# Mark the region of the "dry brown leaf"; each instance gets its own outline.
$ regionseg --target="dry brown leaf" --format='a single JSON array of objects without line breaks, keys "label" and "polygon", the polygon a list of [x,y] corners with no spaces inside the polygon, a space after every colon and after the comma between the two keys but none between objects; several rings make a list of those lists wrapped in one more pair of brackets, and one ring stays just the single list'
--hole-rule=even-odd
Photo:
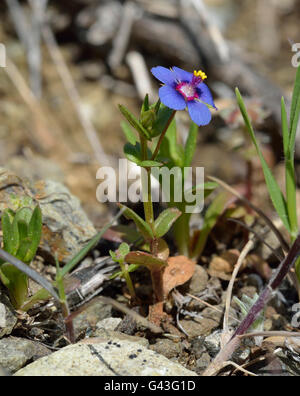
[{"label": "dry brown leaf", "polygon": [[196,263],[184,256],[179,256],[175,257],[168,258],[168,265],[165,269],[163,276],[163,281],[164,297],[167,298],[170,292],[176,287],[182,285],[191,279],[195,271]]}]

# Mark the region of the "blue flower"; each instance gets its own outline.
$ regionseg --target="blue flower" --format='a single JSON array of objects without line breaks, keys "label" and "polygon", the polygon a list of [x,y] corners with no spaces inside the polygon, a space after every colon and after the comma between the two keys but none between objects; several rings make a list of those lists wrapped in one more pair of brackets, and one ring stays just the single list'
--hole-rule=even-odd
[{"label": "blue flower", "polygon": [[169,108],[176,110],[184,110],[187,106],[192,121],[199,126],[204,126],[209,124],[212,118],[210,108],[214,108],[217,109],[214,103],[212,95],[207,85],[203,82],[207,77],[205,73],[201,71],[195,71],[193,74],[176,67],[169,69],[159,66],[153,68],[151,71],[156,78],[164,84],[159,91],[159,96],[162,103]]}]

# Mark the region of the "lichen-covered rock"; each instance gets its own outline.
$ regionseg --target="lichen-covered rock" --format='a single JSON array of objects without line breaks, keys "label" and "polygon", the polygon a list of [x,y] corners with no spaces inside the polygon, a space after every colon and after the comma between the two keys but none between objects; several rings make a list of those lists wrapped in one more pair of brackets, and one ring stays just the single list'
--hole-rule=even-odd
[{"label": "lichen-covered rock", "polygon": [[39,360],[18,371],[15,375],[18,376],[117,376],[197,376],[194,372],[189,371],[179,364],[172,362],[166,358],[142,346],[132,342],[111,340],[96,344],[77,344],[66,347],[61,350]]},{"label": "lichen-covered rock", "polygon": [[108,341],[114,339],[115,341],[113,342],[122,341],[127,341],[136,343],[141,345],[145,347],[149,347],[149,341],[145,338],[135,336],[131,336],[126,334],[111,330],[107,330],[102,328],[103,329],[99,329],[95,330],[92,334],[92,337],[96,337],[103,340],[107,340]]},{"label": "lichen-covered rock", "polygon": [[0,212],[7,208],[15,210],[23,206],[34,207],[37,203],[41,207],[43,218],[43,232],[41,246],[44,250],[52,255],[56,253],[60,261],[67,261],[71,258],[95,235],[96,231],[84,212],[81,207],[79,200],[71,194],[69,190],[63,185],[57,182],[48,180],[35,182],[25,181],[6,169],[0,167]]}]

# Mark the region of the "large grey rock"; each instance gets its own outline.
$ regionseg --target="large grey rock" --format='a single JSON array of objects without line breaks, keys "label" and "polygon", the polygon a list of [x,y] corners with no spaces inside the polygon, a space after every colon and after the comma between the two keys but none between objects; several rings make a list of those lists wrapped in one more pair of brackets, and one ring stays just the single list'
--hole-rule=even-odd
[{"label": "large grey rock", "polygon": [[78,344],[66,347],[61,350],[39,360],[18,371],[15,375],[18,376],[113,376],[117,375],[124,376],[195,376],[196,374],[158,354],[132,342],[124,341],[117,341],[114,346],[113,340],[110,342],[104,342],[96,344]]},{"label": "large grey rock", "polygon": [[25,365],[28,361],[38,359],[51,352],[45,347],[39,344],[29,340],[14,337],[4,338],[5,339],[0,340],[0,367],[5,371],[10,373],[14,373]]}]

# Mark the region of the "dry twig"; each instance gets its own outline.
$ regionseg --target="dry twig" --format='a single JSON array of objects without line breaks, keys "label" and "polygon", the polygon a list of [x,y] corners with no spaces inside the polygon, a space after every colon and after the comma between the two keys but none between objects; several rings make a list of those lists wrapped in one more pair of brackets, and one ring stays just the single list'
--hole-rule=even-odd
[{"label": "dry twig", "polygon": [[227,342],[228,342],[230,338],[229,329],[229,316],[232,297],[232,293],[234,284],[237,276],[244,261],[249,252],[253,249],[254,245],[254,242],[252,238],[246,245],[242,251],[240,255],[237,263],[235,266],[229,285],[227,290],[226,299],[225,312],[223,326],[223,342],[225,339],[225,343],[223,345]]}]

